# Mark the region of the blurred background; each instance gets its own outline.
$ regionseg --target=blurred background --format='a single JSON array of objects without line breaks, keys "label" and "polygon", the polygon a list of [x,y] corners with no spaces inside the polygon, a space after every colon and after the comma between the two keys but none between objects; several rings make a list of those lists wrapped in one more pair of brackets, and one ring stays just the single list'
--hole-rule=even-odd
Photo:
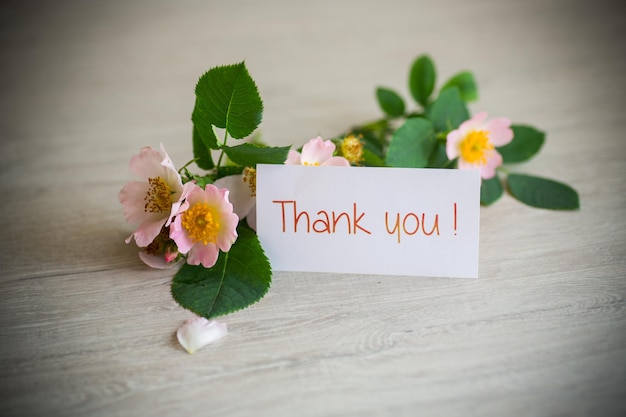
[{"label": "blurred background", "polygon": [[[438,405],[441,416],[452,410],[507,411],[507,415],[546,415],[600,415],[604,405],[623,411],[624,361],[624,286],[626,178],[626,139],[624,133],[626,98],[626,8],[623,2],[604,0],[397,0],[375,1],[202,0],[12,1],[0,2],[0,185],[3,232],[0,242],[0,410],[30,410],[45,415],[142,415],[140,406],[158,406],[176,416],[175,405],[208,404],[231,415],[254,415],[256,408],[311,415],[322,409],[341,415],[343,405],[358,415],[384,415],[381,403],[398,404],[398,415],[413,415],[411,404]],[[394,88],[409,102],[407,79],[410,64],[420,54],[430,54],[438,70],[438,86],[457,71],[473,70],[480,96],[469,108],[535,126],[548,134],[540,155],[514,170],[564,181],[580,192],[582,209],[572,214],[530,209],[508,197],[481,211],[480,278],[470,284],[466,281],[406,277],[334,276],[319,274],[277,274],[269,295],[253,308],[228,317],[234,330],[221,348],[188,362],[171,334],[187,314],[172,301],[168,286],[171,273],[144,269],[133,246],[122,243],[129,232],[116,193],[129,180],[128,161],[142,146],[157,147],[162,141],[178,167],[191,159],[191,114],[196,80],[211,67],[245,61],[266,107],[259,133],[269,145],[300,145],[318,135],[329,138],[356,124],[381,117],[374,95],[376,86]],[[240,401],[241,392],[250,393],[248,414]]]}]

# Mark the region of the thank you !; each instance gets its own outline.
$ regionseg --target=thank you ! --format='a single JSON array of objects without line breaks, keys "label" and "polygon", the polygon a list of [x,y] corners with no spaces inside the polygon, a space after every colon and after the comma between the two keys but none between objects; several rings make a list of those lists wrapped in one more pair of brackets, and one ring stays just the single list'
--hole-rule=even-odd
[{"label": "thank you !", "polygon": [[257,165],[257,232],[274,270],[281,271],[297,271],[476,278],[478,274],[478,248],[480,204],[480,179],[477,171],[442,169],[368,168],[294,166],[286,165]]}]

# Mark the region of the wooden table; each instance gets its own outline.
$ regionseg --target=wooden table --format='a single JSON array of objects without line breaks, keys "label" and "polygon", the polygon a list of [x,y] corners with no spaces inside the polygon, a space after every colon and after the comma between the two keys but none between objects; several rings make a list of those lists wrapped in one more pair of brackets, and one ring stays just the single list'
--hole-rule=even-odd
[{"label": "wooden table", "polygon": [[[625,207],[625,13],[616,3],[530,0],[355,1],[168,1],[30,2],[0,6],[1,89],[0,102],[0,153],[3,231],[0,247],[0,416],[466,416],[616,416],[626,412]],[[479,83],[480,99],[470,109],[534,125],[548,134],[540,156],[511,170],[566,181],[580,192],[582,209],[571,213],[532,209],[506,196],[493,206],[481,209],[480,271],[478,280],[276,272],[269,295],[253,307],[222,318],[230,328],[228,337],[190,356],[176,342],[175,329],[192,314],[175,304],[168,289],[172,271],[150,270],[137,259],[136,248],[123,242],[132,229],[124,220],[116,193],[131,177],[127,160],[143,146],[164,144],[179,167],[191,157],[191,114],[195,81],[208,68],[245,60],[265,103],[262,137],[273,145],[299,145],[319,134],[326,138],[380,115],[373,93],[377,84],[395,88],[407,98],[406,75],[414,57],[427,52],[435,61],[442,81],[459,70],[472,69]]]}]

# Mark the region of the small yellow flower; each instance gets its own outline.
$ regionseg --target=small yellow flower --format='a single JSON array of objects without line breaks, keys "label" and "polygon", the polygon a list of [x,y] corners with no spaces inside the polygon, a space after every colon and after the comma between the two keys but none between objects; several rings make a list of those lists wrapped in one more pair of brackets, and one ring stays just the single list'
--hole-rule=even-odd
[{"label": "small yellow flower", "polygon": [[363,159],[363,144],[359,138],[352,134],[348,134],[342,141],[341,146],[341,150],[342,154],[350,163],[355,164],[359,164]]}]

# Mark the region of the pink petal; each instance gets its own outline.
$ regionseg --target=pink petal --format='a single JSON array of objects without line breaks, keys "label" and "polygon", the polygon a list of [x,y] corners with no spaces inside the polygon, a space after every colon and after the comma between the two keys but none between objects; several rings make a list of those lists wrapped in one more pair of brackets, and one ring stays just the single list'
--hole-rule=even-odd
[{"label": "pink petal", "polygon": [[321,164],[321,166],[350,166],[350,162],[345,158],[344,157],[336,156],[337,157],[332,157],[328,159]]},{"label": "pink petal", "polygon": [[175,216],[187,210],[189,205],[186,200],[188,196],[194,189],[197,185],[193,182],[189,182],[184,184],[182,191],[178,199],[172,206],[169,217],[164,226],[169,226],[173,220]]},{"label": "pink petal", "polygon": [[486,152],[487,164],[480,166],[481,176],[484,179],[488,179],[493,178],[496,174],[496,168],[502,165],[502,158],[500,154],[494,150]]},{"label": "pink petal", "polygon": [[133,181],[125,185],[119,193],[118,198],[123,207],[123,212],[126,219],[129,223],[139,224],[147,220],[151,215],[151,213],[147,213],[144,208],[145,204],[145,197],[150,185],[147,182]]},{"label": "pink petal", "polygon": [[158,269],[168,269],[178,265],[178,262],[168,262],[164,256],[159,256],[151,255],[145,252],[141,251],[140,250],[139,255],[140,259],[147,265],[153,268]]},{"label": "pink petal", "polygon": [[172,171],[177,172],[177,171],[170,157],[166,151],[164,146],[162,142],[160,145],[162,159],[161,164],[164,167]]},{"label": "pink petal", "polygon": [[218,207],[218,211],[226,211],[233,212],[233,207],[229,200],[230,191],[225,188],[219,188],[212,184],[205,185],[204,194],[201,198],[201,201],[211,204]]},{"label": "pink petal", "polygon": [[159,234],[167,219],[167,218],[162,216],[158,216],[155,214],[139,226],[132,236],[134,236],[137,246],[142,247],[148,246]]},{"label": "pink petal", "polygon": [[190,251],[194,244],[188,236],[182,225],[182,221],[181,216],[176,216],[176,217],[170,226],[170,237],[176,244],[180,253],[185,254]]},{"label": "pink petal", "polygon": [[217,245],[222,251],[227,252],[229,251],[232,245],[236,241],[238,234],[237,236],[236,228],[239,221],[239,217],[235,214],[231,212],[227,213],[221,212],[221,227],[220,232],[217,237]]},{"label": "pink petal", "polygon": [[187,263],[191,265],[198,265],[202,264],[206,268],[210,268],[214,266],[218,258],[219,252],[218,245],[211,243],[205,245],[201,243],[196,243],[190,250],[187,259]]},{"label": "pink petal", "polygon": [[511,123],[509,119],[503,118],[497,118],[493,119],[486,123],[485,127],[489,132],[489,138],[492,144],[497,147],[507,145],[513,138],[513,132],[510,127]]},{"label": "pink petal", "polygon": [[463,137],[470,131],[475,130],[483,130],[484,128],[485,122],[488,116],[487,112],[479,112],[474,116],[468,120],[467,120],[460,125],[458,130],[462,131],[461,132]]},{"label": "pink petal", "polygon": [[252,194],[251,190],[247,183],[243,181],[243,175],[232,175],[221,178],[214,182],[214,185],[219,188],[227,188],[230,192],[228,197],[233,206],[233,211],[242,219],[246,217],[255,205],[257,199]]},{"label": "pink petal", "polygon": [[179,342],[188,353],[192,354],[197,350],[224,337],[228,332],[226,323],[222,323],[214,320],[208,320],[203,317],[195,317],[185,321],[177,331],[177,338]]},{"label": "pink petal", "polygon": [[285,162],[286,165],[301,165],[301,154],[298,152],[294,150],[290,150],[288,154],[288,156]]},{"label": "pink petal", "polygon": [[479,170],[480,169],[480,165],[475,164],[467,162],[466,160],[459,158],[457,164],[459,169],[475,169]]},{"label": "pink petal", "polygon": [[140,151],[138,155],[132,155],[130,163],[130,170],[139,177],[145,179],[158,176],[163,172],[163,168],[161,164],[163,157],[159,152],[149,147],[143,147]]},{"label": "pink petal", "polygon": [[452,131],[448,133],[447,137],[446,146],[446,151],[447,157],[451,160],[459,156],[458,147],[458,143],[462,140],[464,136],[462,134],[459,129]]},{"label": "pink petal", "polygon": [[318,137],[310,140],[303,146],[301,158],[303,164],[314,165],[321,165],[323,162],[332,157],[336,147],[332,141],[324,141],[319,135]]}]

